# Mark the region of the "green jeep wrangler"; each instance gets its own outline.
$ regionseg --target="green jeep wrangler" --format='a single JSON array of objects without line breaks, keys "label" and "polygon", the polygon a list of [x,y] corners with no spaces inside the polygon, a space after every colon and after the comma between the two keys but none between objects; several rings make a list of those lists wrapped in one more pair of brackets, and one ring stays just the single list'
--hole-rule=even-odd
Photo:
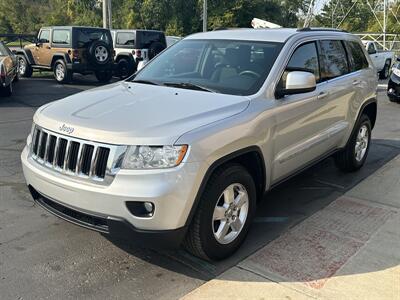
[{"label": "green jeep wrangler", "polygon": [[90,27],[68,26],[56,26],[54,27],[44,27],[39,31],[36,43],[28,45],[16,52],[19,60],[19,74],[23,77],[31,77],[33,70],[52,70],[55,78],[59,83],[66,83],[72,81],[73,73],[79,73],[84,75],[94,73],[99,81],[103,83],[109,82],[112,77],[114,64],[113,57],[114,52],[111,34],[108,29]]}]

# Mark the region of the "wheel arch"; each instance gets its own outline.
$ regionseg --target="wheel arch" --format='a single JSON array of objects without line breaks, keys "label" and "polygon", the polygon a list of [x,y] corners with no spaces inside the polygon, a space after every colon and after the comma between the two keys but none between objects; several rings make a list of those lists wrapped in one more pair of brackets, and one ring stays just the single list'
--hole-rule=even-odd
[{"label": "wheel arch", "polygon": [[133,61],[131,62],[134,62],[134,58],[132,53],[126,52],[120,52],[122,53],[118,53],[115,58],[115,62],[117,62],[122,59],[129,59]]},{"label": "wheel arch", "polygon": [[19,56],[23,56],[31,66],[32,64],[33,66],[34,62],[33,57],[31,52],[30,50],[22,49],[17,49],[15,52],[16,55]]},{"label": "wheel arch", "polygon": [[200,201],[201,196],[211,176],[219,169],[228,164],[237,163],[241,165],[249,171],[253,178],[256,185],[257,191],[257,199],[261,199],[261,197],[264,193],[266,186],[266,167],[263,155],[261,149],[257,146],[251,146],[236,151],[226,155],[220,158],[213,163],[211,165],[207,170],[198,190],[196,196],[185,225],[187,226],[191,223],[196,211]]},{"label": "wheel arch", "polygon": [[54,53],[52,59],[51,63],[50,65],[52,69],[54,65],[57,60],[62,59],[64,60],[64,63],[71,63],[70,57],[67,54],[63,53]]}]

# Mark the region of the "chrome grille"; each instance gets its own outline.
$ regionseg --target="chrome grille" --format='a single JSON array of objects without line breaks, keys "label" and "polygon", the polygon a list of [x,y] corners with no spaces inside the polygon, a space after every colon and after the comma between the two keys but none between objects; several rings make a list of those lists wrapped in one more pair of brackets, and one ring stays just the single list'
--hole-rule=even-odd
[{"label": "chrome grille", "polygon": [[35,126],[32,138],[32,144],[30,150],[30,157],[35,161],[43,166],[68,176],[72,176],[80,180],[84,180],[100,184],[109,184],[112,180],[119,168],[127,148],[126,146],[121,146],[105,144],[78,139],[62,135],[49,131],[38,126]]}]

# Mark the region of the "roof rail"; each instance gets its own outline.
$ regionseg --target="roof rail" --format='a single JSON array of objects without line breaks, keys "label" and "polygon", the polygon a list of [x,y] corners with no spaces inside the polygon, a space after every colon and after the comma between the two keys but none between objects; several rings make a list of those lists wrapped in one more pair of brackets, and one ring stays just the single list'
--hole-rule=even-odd
[{"label": "roof rail", "polygon": [[307,27],[303,28],[298,28],[297,31],[299,32],[316,31],[322,31],[339,32],[343,32],[348,33],[348,31],[340,29],[330,28],[320,28],[310,27]]}]

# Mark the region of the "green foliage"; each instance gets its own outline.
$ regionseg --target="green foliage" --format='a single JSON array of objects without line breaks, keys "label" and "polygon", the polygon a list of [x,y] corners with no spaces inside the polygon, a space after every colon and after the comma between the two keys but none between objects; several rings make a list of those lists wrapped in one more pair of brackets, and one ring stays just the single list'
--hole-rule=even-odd
[{"label": "green foliage", "polygon": [[[0,33],[12,32],[17,33],[34,33],[41,27],[47,25],[77,25],[102,26],[102,10],[101,1],[95,0],[0,0]],[[202,27],[202,14],[203,0],[112,0],[113,8],[113,28],[142,28],[164,30],[169,35],[187,35],[191,33],[201,31]],[[297,27],[299,20],[299,13],[306,11],[308,0],[208,0],[208,25],[210,30],[222,27],[250,27],[251,20],[255,17],[277,23],[287,27]]]}]

